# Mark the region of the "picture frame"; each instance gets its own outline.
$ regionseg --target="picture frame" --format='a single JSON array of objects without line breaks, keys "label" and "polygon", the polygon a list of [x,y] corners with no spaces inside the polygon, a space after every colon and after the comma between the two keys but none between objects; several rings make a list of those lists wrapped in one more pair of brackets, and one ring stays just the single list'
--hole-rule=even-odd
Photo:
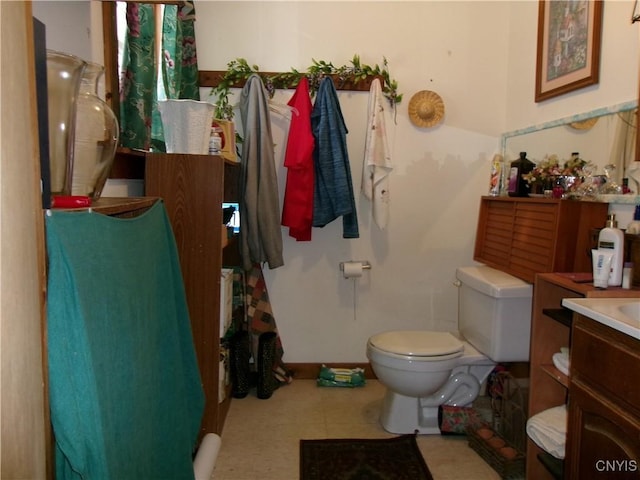
[{"label": "picture frame", "polygon": [[601,43],[603,0],[580,2],[561,0],[539,0],[537,50],[535,102],[539,102],[599,83],[600,47]]}]

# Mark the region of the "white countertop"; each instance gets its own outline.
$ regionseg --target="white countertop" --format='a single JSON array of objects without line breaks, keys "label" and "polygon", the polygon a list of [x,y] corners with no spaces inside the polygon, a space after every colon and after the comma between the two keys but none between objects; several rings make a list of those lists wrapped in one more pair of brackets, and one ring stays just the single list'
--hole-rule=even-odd
[{"label": "white countertop", "polygon": [[633,338],[640,339],[640,315],[633,314],[634,318],[623,313],[619,308],[626,304],[636,304],[640,303],[640,298],[566,298],[561,301],[563,306],[588,317],[620,332],[632,336]]}]

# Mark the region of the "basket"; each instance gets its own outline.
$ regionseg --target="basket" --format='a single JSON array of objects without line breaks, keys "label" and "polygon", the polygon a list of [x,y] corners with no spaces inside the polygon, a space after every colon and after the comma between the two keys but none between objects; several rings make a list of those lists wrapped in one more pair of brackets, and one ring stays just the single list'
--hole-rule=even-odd
[{"label": "basket", "polygon": [[[505,440],[499,435],[487,427],[483,430],[492,431],[492,436],[486,439],[479,435],[480,429],[470,429],[467,431],[468,437],[468,444],[476,452],[499,474],[502,479],[515,479],[524,478],[525,472],[525,455],[519,450],[514,447],[509,441]],[[498,438],[504,441],[504,445],[502,448],[506,447],[511,448],[516,452],[514,458],[506,458],[500,451],[489,444],[489,440]]]}]

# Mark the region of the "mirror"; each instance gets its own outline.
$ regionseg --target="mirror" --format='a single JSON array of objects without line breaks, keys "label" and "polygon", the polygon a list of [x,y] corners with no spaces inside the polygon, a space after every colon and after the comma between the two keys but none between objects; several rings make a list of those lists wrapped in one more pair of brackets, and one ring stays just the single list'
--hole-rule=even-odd
[{"label": "mirror", "polygon": [[[597,168],[596,174],[604,174],[605,165],[615,165],[611,178],[620,185],[627,167],[635,158],[636,130],[636,115],[637,101],[628,102],[575,115],[518,130],[505,133],[502,137],[502,153],[507,164],[518,158],[520,152],[527,152],[527,158],[536,163],[540,162],[546,156],[556,154],[560,160],[568,160],[573,152],[579,152],[580,157],[593,163]],[[630,186],[637,194],[640,187],[630,182]]]}]

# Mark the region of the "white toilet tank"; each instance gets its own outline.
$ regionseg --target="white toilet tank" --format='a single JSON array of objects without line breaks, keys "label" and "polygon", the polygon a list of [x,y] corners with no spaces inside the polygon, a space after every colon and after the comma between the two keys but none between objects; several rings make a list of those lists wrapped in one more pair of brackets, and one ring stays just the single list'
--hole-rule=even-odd
[{"label": "white toilet tank", "polygon": [[531,309],[533,285],[506,273],[483,265],[458,268],[456,276],[460,283],[458,325],[459,330],[466,340],[481,352],[496,362],[525,362],[529,360],[529,349],[532,307]]}]

